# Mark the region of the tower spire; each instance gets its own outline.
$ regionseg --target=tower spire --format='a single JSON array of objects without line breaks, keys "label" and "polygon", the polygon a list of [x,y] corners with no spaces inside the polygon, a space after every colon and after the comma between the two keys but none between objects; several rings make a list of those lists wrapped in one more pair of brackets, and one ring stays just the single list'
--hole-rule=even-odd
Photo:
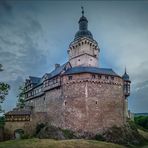
[{"label": "tower spire", "polygon": [[84,16],[84,8],[85,7],[81,6],[82,12],[82,16]]},{"label": "tower spire", "polygon": [[126,65],[125,67],[125,75],[126,73]]}]

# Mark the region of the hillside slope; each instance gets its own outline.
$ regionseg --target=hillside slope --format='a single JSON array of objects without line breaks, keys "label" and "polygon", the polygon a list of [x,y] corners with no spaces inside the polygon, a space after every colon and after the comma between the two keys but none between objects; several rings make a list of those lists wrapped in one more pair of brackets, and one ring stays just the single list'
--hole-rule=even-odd
[{"label": "hillside slope", "polygon": [[91,140],[81,140],[83,139],[77,140],[59,140],[43,139],[28,139],[24,140],[17,140],[2,142],[0,144],[0,148],[126,148],[123,146],[121,146],[117,144],[103,142]]}]

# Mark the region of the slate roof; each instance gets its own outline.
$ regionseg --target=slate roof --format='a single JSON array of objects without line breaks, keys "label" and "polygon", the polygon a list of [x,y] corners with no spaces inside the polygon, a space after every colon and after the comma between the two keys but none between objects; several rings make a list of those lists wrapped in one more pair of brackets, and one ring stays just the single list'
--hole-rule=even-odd
[{"label": "slate roof", "polygon": [[115,76],[120,76],[118,75],[111,69],[104,68],[90,67],[74,67],[69,69],[63,74],[69,74],[84,73],[88,73],[103,74]]},{"label": "slate roof", "polygon": [[36,84],[40,82],[41,78],[37,77],[29,76],[29,78],[32,82],[32,83]]},{"label": "slate roof", "polygon": [[30,115],[31,113],[31,111],[29,110],[15,109],[6,113],[5,112],[6,117],[8,115]]},{"label": "slate roof", "polygon": [[65,69],[64,69],[67,63],[66,63],[62,65],[53,70],[51,73],[47,73],[48,77],[48,79],[49,79],[58,75],[64,70],[67,70]]},{"label": "slate roof", "polygon": [[125,72],[123,76],[121,77],[126,81],[131,81],[129,79],[129,75]]}]

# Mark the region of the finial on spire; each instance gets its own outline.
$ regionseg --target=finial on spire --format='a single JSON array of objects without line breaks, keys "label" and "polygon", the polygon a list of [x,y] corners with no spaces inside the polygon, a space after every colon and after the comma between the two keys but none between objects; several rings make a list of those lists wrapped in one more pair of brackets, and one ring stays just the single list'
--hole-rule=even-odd
[{"label": "finial on spire", "polygon": [[126,73],[126,65],[125,67],[125,75]]},{"label": "finial on spire", "polygon": [[84,16],[84,8],[85,7],[81,6],[82,12],[82,16]]}]

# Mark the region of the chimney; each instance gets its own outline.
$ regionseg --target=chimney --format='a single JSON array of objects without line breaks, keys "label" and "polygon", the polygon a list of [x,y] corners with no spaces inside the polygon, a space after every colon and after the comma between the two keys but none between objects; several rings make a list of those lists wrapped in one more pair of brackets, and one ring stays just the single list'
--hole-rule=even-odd
[{"label": "chimney", "polygon": [[55,64],[55,69],[59,68],[60,66],[60,64]]}]

